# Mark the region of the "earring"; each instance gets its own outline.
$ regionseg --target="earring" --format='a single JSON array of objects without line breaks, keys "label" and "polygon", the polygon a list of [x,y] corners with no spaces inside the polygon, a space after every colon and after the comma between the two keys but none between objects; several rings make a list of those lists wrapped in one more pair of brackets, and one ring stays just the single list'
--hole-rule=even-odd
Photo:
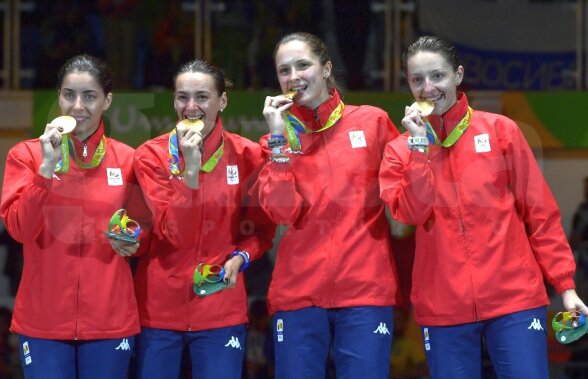
[{"label": "earring", "polygon": [[222,108],[221,107],[220,112],[223,112],[224,110],[224,108]]}]

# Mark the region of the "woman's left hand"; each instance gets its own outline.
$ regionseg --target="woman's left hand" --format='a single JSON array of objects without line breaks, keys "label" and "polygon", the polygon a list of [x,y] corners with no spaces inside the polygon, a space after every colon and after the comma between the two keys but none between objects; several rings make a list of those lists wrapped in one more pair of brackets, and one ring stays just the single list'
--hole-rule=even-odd
[{"label": "woman's left hand", "polygon": [[579,297],[574,289],[568,289],[561,293],[563,303],[564,307],[567,311],[579,311],[586,316],[588,316],[588,307],[584,303]]},{"label": "woman's left hand", "polygon": [[244,262],[243,258],[237,254],[231,258],[225,263],[224,268],[225,273],[224,280],[228,287],[232,288],[236,286],[239,270]]},{"label": "woman's left hand", "polygon": [[139,243],[131,243],[123,241],[113,239],[109,239],[112,248],[116,253],[122,257],[130,257],[136,253],[140,245]]}]

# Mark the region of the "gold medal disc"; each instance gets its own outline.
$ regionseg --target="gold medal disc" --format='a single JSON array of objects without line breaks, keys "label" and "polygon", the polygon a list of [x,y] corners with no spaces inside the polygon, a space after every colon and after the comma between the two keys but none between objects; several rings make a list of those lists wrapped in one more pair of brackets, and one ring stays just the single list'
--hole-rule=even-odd
[{"label": "gold medal disc", "polygon": [[50,125],[58,128],[59,132],[62,134],[67,134],[72,132],[75,128],[77,123],[75,119],[73,117],[69,116],[59,116],[51,121]]},{"label": "gold medal disc", "polygon": [[292,99],[296,96],[297,92],[296,90],[292,90],[283,95],[285,98],[289,100],[294,100]]},{"label": "gold medal disc", "polygon": [[435,106],[433,102],[431,101],[425,100],[427,101],[418,101],[412,104],[411,107],[416,108],[419,113],[423,117],[429,116],[433,111]]},{"label": "gold medal disc", "polygon": [[180,122],[180,124],[187,128],[196,130],[198,132],[202,131],[204,127],[204,122],[201,120],[197,120],[185,119]]}]

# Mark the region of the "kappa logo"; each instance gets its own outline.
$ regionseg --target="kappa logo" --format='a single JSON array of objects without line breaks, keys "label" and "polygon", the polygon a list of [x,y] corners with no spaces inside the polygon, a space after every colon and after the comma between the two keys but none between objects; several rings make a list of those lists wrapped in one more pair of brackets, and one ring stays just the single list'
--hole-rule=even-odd
[{"label": "kappa logo", "polygon": [[226,347],[229,347],[237,349],[242,350],[242,348],[238,338],[233,336],[231,336],[231,337],[227,343],[227,344],[223,345]]},{"label": "kappa logo", "polygon": [[533,318],[533,320],[527,329],[532,329],[540,331],[544,330],[538,318]]},{"label": "kappa logo", "polygon": [[114,349],[117,350],[122,350],[126,351],[130,350],[130,346],[127,338],[123,338],[123,339],[119,345]]},{"label": "kappa logo", "polygon": [[390,332],[388,328],[387,327],[386,323],[382,322],[380,322],[379,326],[373,332],[373,333],[382,334],[386,334],[390,335]]}]

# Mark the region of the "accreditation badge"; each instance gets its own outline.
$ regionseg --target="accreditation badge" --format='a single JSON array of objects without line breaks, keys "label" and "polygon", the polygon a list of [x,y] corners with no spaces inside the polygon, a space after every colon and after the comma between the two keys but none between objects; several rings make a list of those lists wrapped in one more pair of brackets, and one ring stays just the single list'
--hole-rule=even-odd
[{"label": "accreditation badge", "polygon": [[490,142],[488,134],[482,134],[474,136],[475,151],[478,153],[486,152],[490,152],[491,150]]},{"label": "accreditation badge", "polygon": [[230,185],[235,185],[239,184],[239,177],[238,166],[236,165],[227,165],[226,174],[227,172],[227,184]]},{"label": "accreditation badge", "polygon": [[349,134],[351,144],[352,148],[358,148],[367,147],[367,144],[364,133],[362,130],[358,130],[360,131],[350,131]]},{"label": "accreditation badge", "polygon": [[123,185],[122,173],[120,168],[107,168],[107,175],[108,185],[111,186],[119,186]]}]

